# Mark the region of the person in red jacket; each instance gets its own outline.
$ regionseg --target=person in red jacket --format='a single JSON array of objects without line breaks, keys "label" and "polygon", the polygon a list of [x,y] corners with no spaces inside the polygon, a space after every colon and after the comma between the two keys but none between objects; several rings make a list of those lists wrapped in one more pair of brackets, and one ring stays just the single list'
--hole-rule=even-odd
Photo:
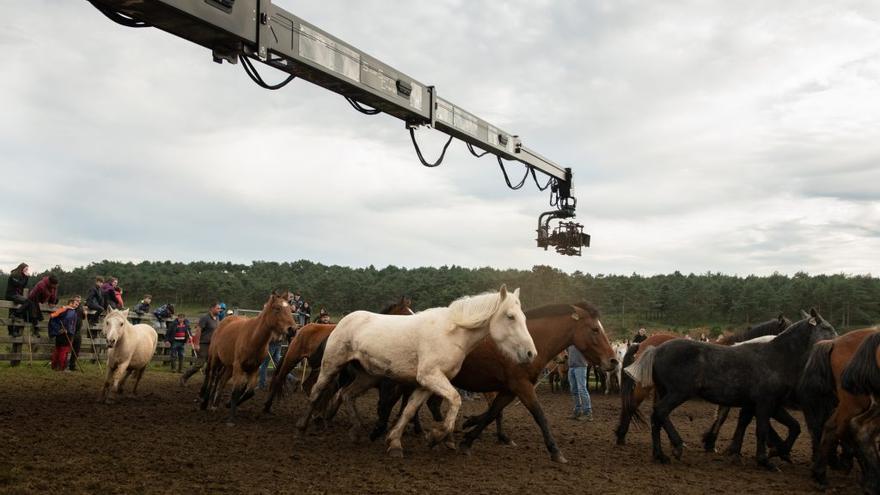
[{"label": "person in red jacket", "polygon": [[29,321],[33,323],[33,335],[39,337],[37,324],[42,321],[43,317],[39,304],[48,304],[53,305],[58,303],[58,279],[53,273],[42,278],[29,293],[27,297],[29,306],[28,311]]}]

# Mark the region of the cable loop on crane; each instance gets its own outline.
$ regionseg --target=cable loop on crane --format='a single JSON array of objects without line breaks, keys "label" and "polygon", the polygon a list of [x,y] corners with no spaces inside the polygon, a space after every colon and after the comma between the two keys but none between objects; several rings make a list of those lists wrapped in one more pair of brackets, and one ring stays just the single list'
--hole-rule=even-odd
[{"label": "cable loop on crane", "polygon": [[144,21],[138,20],[102,5],[93,0],[88,0],[91,4],[109,19],[118,24],[128,27],[139,28],[152,27],[152,25]]},{"label": "cable loop on crane", "polygon": [[551,176],[543,187],[539,183],[535,171],[534,167],[529,167],[530,172],[535,184],[539,191],[543,191],[547,189],[554,182],[555,178]]},{"label": "cable loop on crane", "polygon": [[414,128],[410,126],[409,130],[410,134],[415,150],[420,161],[424,166],[431,168],[439,166],[442,162],[445,156],[445,154],[454,136],[450,136],[443,148],[439,158],[433,163],[427,162],[424,158],[415,137]]},{"label": "cable loop on crane", "polygon": [[526,170],[524,175],[520,182],[515,186],[511,183],[501,158],[500,156],[496,156],[499,166],[503,172],[504,178],[509,188],[516,190],[522,188],[529,175],[530,167],[526,165]]},{"label": "cable loop on crane", "polygon": [[352,107],[356,110],[364,114],[369,115],[375,115],[381,113],[381,109],[373,108],[366,107],[352,98],[346,96],[345,98]]},{"label": "cable loop on crane", "polygon": [[471,143],[467,142],[465,144],[472,155],[478,158],[480,158],[484,156],[490,152],[490,151],[486,150],[481,153],[477,153]]},{"label": "cable loop on crane", "polygon": [[241,54],[239,58],[242,62],[242,66],[247,74],[255,83],[264,88],[270,90],[276,90],[283,87],[293,80],[296,76],[292,74],[284,80],[279,83],[272,85],[266,83],[262,78],[247,55]]}]

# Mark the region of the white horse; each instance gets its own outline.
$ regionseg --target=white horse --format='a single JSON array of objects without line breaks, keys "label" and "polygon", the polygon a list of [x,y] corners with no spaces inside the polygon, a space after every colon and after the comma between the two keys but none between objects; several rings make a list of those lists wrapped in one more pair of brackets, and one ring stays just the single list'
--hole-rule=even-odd
[{"label": "white horse", "polygon": [[356,426],[364,430],[365,426],[354,405],[354,399],[368,390],[380,379],[386,377],[418,386],[387,438],[388,452],[393,456],[402,457],[401,436],[405,427],[421,405],[433,394],[442,397],[449,407],[441,429],[434,428],[429,435],[432,445],[444,441],[449,448],[456,449],[452,434],[461,403],[460,395],[450,381],[458,372],[467,354],[488,334],[504,354],[517,363],[527,364],[535,358],[537,351],[526,326],[526,319],[521,309],[518,289],[511,294],[503,285],[498,293],[492,292],[456,300],[447,307],[429,309],[410,316],[381,315],[363,311],[353,312],[342,319],[328,338],[319,377],[311,392],[309,409],[298,425],[301,433],[305,432],[314,410],[331,382],[350,361],[357,361],[365,372],[359,373],[353,382],[337,392],[335,400],[344,402]]},{"label": "white horse", "polygon": [[626,343],[618,341],[612,347],[617,360],[617,364],[616,368],[610,371],[606,371],[605,390],[605,394],[609,394],[613,390],[620,391],[620,387],[622,375],[622,363],[628,347]]},{"label": "white horse", "polygon": [[114,392],[118,395],[122,394],[125,381],[129,375],[135,374],[135,383],[132,393],[136,395],[138,385],[155,352],[158,339],[158,334],[149,324],[132,325],[128,319],[129,310],[121,311],[110,309],[104,319],[102,329],[107,341],[108,351],[107,373],[100,400],[108,404],[108,390],[112,384]]}]

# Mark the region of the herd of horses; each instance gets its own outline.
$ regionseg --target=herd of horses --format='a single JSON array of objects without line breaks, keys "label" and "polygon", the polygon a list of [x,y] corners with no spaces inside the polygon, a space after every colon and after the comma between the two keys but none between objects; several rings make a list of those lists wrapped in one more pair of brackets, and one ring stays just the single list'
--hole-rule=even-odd
[{"label": "herd of horses", "polygon": [[[801,426],[788,409],[802,410],[812,444],[812,476],[820,486],[827,486],[827,468],[848,470],[859,463],[863,490],[880,494],[880,457],[877,446],[880,429],[880,327],[857,330],[841,336],[814,308],[795,323],[781,315],[716,343],[699,342],[669,334],[654,334],[638,345],[612,346],[601,323],[599,311],[590,303],[552,304],[523,312],[518,293],[502,286],[499,291],[460,298],[448,306],[413,312],[406,299],[388,306],[380,313],[357,311],[343,317],[338,324],[309,324],[297,329],[282,362],[278,364],[262,411],[269,414],[275,400],[285,394],[291,373],[302,363],[300,385],[308,396],[308,411],[296,422],[299,433],[304,435],[315,416],[328,423],[343,405],[351,420],[351,439],[385,437],[388,455],[403,456],[402,435],[408,425],[422,434],[417,412],[426,403],[437,425],[426,434],[430,444],[468,451],[488,425],[495,422],[498,441],[513,444],[502,426],[503,410],[517,398],[529,411],[541,432],[552,461],[566,463],[536,394],[536,384],[548,371],[562,377],[565,363],[553,360],[573,344],[589,362],[596,364],[609,382],[619,382],[621,401],[620,419],[615,433],[618,444],[624,444],[631,422],[647,423],[638,408],[648,397],[654,398],[650,421],[653,460],[669,464],[661,443],[661,430],[666,432],[675,459],[682,458],[684,443],[669,415],[684,402],[698,398],[717,405],[715,421],[702,438],[704,450],[714,453],[717,436],[732,407],[740,409],[735,433],[726,454],[739,456],[745,431],[753,419],[756,423],[756,458],[759,465],[772,470],[774,456],[788,462]],[[272,293],[256,318],[230,316],[221,323],[213,335],[200,394],[202,409],[216,409],[231,381],[228,423],[233,424],[238,406],[254,396],[259,367],[267,355],[269,343],[295,328],[286,294]],[[156,346],[155,331],[148,325],[131,325],[125,311],[110,311],[102,324],[108,343],[108,369],[101,400],[108,400],[108,388],[120,393],[127,376],[135,375],[135,390]],[[484,413],[465,418],[461,443],[453,437],[461,400],[457,389],[485,394],[490,406]],[[356,399],[372,388],[378,388],[377,422],[369,427],[357,411]],[[784,439],[771,425],[771,418],[786,428]],[[389,431],[392,412],[399,401],[399,412]]]}]

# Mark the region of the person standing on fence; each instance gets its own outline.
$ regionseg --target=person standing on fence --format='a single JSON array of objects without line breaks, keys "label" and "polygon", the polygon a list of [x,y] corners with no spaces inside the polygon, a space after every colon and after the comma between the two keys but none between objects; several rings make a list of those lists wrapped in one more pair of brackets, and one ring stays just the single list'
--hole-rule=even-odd
[{"label": "person standing on fence", "polygon": [[580,420],[583,416],[588,422],[593,420],[591,402],[587,385],[587,364],[585,358],[573,344],[567,348],[568,356],[568,374],[570,390],[574,404],[571,419]]},{"label": "person standing on fence", "polygon": [[192,334],[189,321],[185,318],[185,314],[177,314],[177,320],[172,323],[170,331],[166,332],[166,339],[170,344],[170,360],[172,372],[183,373],[182,369],[184,357],[185,344],[192,341]]},{"label": "person standing on fence", "polygon": [[209,354],[209,349],[211,338],[219,323],[218,315],[220,311],[219,303],[215,302],[210,307],[208,312],[198,320],[196,334],[194,337],[194,344],[196,344],[197,358],[196,362],[181,376],[180,382],[181,386],[185,385],[188,379],[202,368],[207,361]]},{"label": "person standing on fence", "polygon": [[38,323],[44,319],[40,308],[40,304],[47,304],[54,305],[58,303],[57,291],[59,282],[57,278],[54,274],[50,274],[39,281],[29,293],[27,297],[28,301],[28,312],[29,320],[33,325],[33,336],[39,337]]},{"label": "person standing on fence", "polygon": [[137,324],[141,323],[141,317],[146,314],[150,312],[150,308],[152,296],[148,294],[143,297],[143,298],[133,309],[136,316],[131,319],[133,324]]},{"label": "person standing on fence", "polygon": [[76,322],[77,318],[76,309],[80,303],[80,297],[76,296],[68,301],[68,304],[58,309],[51,313],[48,328],[49,336],[55,338],[55,346],[51,358],[51,366],[53,370],[60,371],[65,371],[67,367],[67,357],[71,350],[72,339],[76,331]]},{"label": "person standing on fence", "polygon": [[302,325],[309,324],[311,319],[311,309],[310,305],[307,301],[303,301],[302,305],[298,311],[303,315],[302,320],[303,321]]},{"label": "person standing on fence", "polygon": [[101,290],[103,294],[107,306],[113,309],[121,310],[125,309],[124,302],[122,298],[122,290],[118,284],[118,279],[114,277],[110,277],[102,286]]},{"label": "person standing on fence", "polygon": [[[21,263],[9,273],[5,295],[5,299],[19,305],[18,309],[8,309],[8,315],[10,320],[16,320],[25,321],[28,309],[28,302],[24,294],[29,278],[29,266],[25,263]],[[21,337],[24,325],[7,324],[8,335],[12,337]],[[11,350],[13,354],[17,354],[21,352],[22,343],[13,343]],[[21,362],[18,360],[11,360],[11,366],[16,366]]]},{"label": "person standing on fence", "polygon": [[95,338],[99,330],[98,327],[99,321],[102,315],[106,310],[107,304],[102,291],[102,287],[104,283],[104,278],[98,275],[95,279],[95,284],[88,292],[86,300],[86,305],[90,312],[88,316],[88,331],[90,338]]}]

